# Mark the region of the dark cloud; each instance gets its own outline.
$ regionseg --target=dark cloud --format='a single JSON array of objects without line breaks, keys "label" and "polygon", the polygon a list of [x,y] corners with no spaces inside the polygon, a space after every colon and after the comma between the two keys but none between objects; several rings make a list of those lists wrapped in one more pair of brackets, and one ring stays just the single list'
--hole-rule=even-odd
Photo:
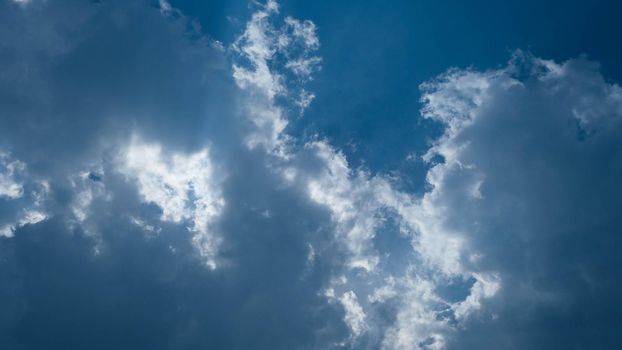
[{"label": "dark cloud", "polygon": [[[126,348],[139,349],[250,349],[331,348],[348,336],[341,308],[329,303],[320,292],[334,271],[339,269],[339,253],[331,243],[329,214],[309,200],[298,188],[283,186],[281,178],[266,166],[265,152],[247,150],[235,126],[238,120],[234,86],[225,52],[183,17],[161,14],[157,5],[140,2],[68,2],[61,7],[52,2],[34,2],[24,6],[2,2],[3,46],[0,98],[2,102],[2,147],[25,164],[24,176],[34,182],[31,187],[46,181],[45,211],[49,219],[36,223],[15,225],[14,238],[0,237],[0,310],[0,347],[8,349]],[[157,143],[165,154],[190,153],[207,146],[227,175],[222,191],[227,204],[213,229],[224,236],[219,258],[223,265],[214,271],[208,268],[194,246],[188,217],[176,222],[161,220],[162,208],[145,201],[135,183],[119,170],[119,150],[131,142],[131,133],[138,133],[143,141]],[[2,198],[3,220],[15,222],[15,215],[34,201],[28,196],[13,200]],[[309,243],[315,246],[314,261],[308,261]]]},{"label": "dark cloud", "polygon": [[31,170],[41,169],[49,174],[53,168],[62,171],[74,165],[100,156],[102,148],[111,147],[134,131],[139,131],[145,138],[154,138],[170,147],[181,149],[195,149],[203,145],[208,135],[216,139],[227,134],[225,120],[230,120],[233,112],[233,84],[224,52],[213,41],[194,29],[185,17],[171,17],[162,15],[155,4],[149,5],[143,1],[90,3],[82,1],[68,1],[61,4],[37,1],[21,6],[9,1],[1,4],[2,22],[6,24],[1,32],[3,49],[0,58],[4,73],[0,76],[0,97],[2,105],[2,146],[12,151],[16,157],[28,162]]},{"label": "dark cloud", "polygon": [[[250,153],[230,171],[232,175],[225,191],[230,210],[226,211],[220,221],[220,229],[227,233],[226,243],[222,250],[224,265],[216,270],[208,269],[197,254],[185,226],[159,222],[160,208],[142,203],[135,189],[122,179],[109,176],[103,180],[107,188],[116,195],[111,199],[100,198],[90,205],[91,214],[87,227],[98,234],[89,233],[78,227],[68,229],[66,217],[59,215],[37,224],[21,226],[12,238],[3,238],[0,242],[2,261],[0,265],[2,321],[2,348],[33,349],[44,347],[51,349],[84,348],[190,349],[210,347],[236,349],[330,348],[347,334],[340,309],[329,304],[318,292],[338,265],[333,259],[339,256],[330,245],[330,227],[322,227],[320,223],[327,222],[326,213],[306,200],[294,189],[280,189],[275,177],[261,165],[261,157]],[[158,233],[148,232],[131,223],[130,212],[140,216],[144,221],[157,224],[161,229]],[[308,242],[318,242],[313,263],[307,261]],[[245,176],[250,170],[254,177]]]}]

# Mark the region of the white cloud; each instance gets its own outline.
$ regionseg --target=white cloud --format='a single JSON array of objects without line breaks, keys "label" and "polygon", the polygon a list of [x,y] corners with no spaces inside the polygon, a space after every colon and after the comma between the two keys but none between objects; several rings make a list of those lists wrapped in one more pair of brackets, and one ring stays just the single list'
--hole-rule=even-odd
[{"label": "white cloud", "polygon": [[91,214],[90,207],[94,199],[98,197],[106,197],[106,192],[104,184],[99,181],[94,181],[91,179],[95,176],[99,177],[104,175],[101,166],[92,166],[88,168],[93,170],[97,168],[97,172],[87,171],[83,171],[69,178],[70,185],[74,193],[75,193],[70,208],[73,217],[72,224],[81,224],[86,231],[90,231],[90,229],[86,228],[87,220]]},{"label": "white cloud", "polygon": [[472,274],[476,281],[472,286],[470,293],[466,299],[457,303],[452,306],[456,319],[462,319],[467,318],[469,314],[481,307],[481,301],[484,299],[493,297],[499,290],[500,284],[498,276],[494,275]]},{"label": "white cloud", "polygon": [[257,92],[264,93],[270,101],[278,94],[283,92],[284,88],[281,81],[282,77],[272,72],[269,66],[270,61],[276,53],[278,32],[269,21],[269,16],[278,10],[269,6],[264,10],[259,11],[253,14],[251,19],[247,24],[244,33],[238,37],[231,48],[250,62],[250,66],[246,67],[241,65],[233,64],[233,76],[241,89],[254,88]]},{"label": "white cloud", "polygon": [[166,153],[158,144],[143,143],[135,137],[124,152],[120,170],[129,177],[137,181],[139,192],[145,201],[158,205],[162,210],[161,220],[177,223],[190,222],[190,229],[194,234],[193,241],[199,252],[207,261],[208,265],[212,268],[216,268],[216,257],[220,239],[212,230],[210,226],[220,214],[225,203],[220,191],[219,183],[215,174],[215,169],[209,157],[209,150],[205,148],[193,154]]},{"label": "white cloud", "polygon": [[268,0],[264,6],[264,7],[267,11],[272,12],[278,13],[279,11],[279,6],[277,1],[273,0]]},{"label": "white cloud", "polygon": [[[334,241],[344,260],[325,287],[327,298],[343,306],[345,324],[349,329],[352,343],[368,337],[386,349],[443,349],[470,321],[471,316],[479,312],[494,312],[486,304],[507,294],[517,272],[500,259],[507,254],[520,264],[531,267],[522,255],[528,241],[535,246],[543,233],[564,235],[561,228],[588,228],[615,221],[613,211],[621,170],[618,152],[622,107],[622,89],[603,80],[586,62],[574,60],[561,64],[531,57],[515,58],[507,67],[484,72],[454,69],[422,85],[423,116],[441,123],[445,131],[422,158],[431,166],[426,177],[431,190],[419,197],[397,190],[388,176],[351,168],[345,155],[326,141],[295,140],[286,131],[291,108],[306,109],[315,96],[303,87],[318,69],[322,59],[315,55],[320,45],[314,22],[285,17],[280,23],[278,3],[270,1],[253,14],[244,31],[229,49],[235,54],[232,72],[236,85],[244,92],[242,113],[250,125],[242,133],[246,147],[265,152],[266,167],[329,214]],[[160,220],[188,226],[195,245],[210,267],[215,268],[222,237],[215,231],[214,224],[221,215],[225,204],[221,188],[222,177],[212,162],[208,147],[191,154],[169,152],[164,145],[134,139],[123,151],[118,169],[137,184],[142,201],[155,204],[163,211]],[[0,157],[0,198],[12,201],[35,198],[0,226],[0,235],[11,236],[18,226],[37,223],[48,218],[43,191],[29,197],[28,183],[21,178],[26,165],[2,153]],[[68,208],[77,223],[86,226],[94,199],[107,194],[103,184],[91,182],[86,172],[70,178],[74,194]],[[378,250],[377,241],[390,234],[404,240],[406,254],[396,262]],[[323,249],[306,241],[305,273],[309,275],[322,258]],[[157,236],[161,228],[143,217],[127,213],[130,222]],[[463,294],[451,298],[443,296],[442,288],[451,288],[456,280],[467,285]],[[534,294],[557,295],[532,281],[527,271],[524,283]],[[279,220],[280,213],[268,207],[261,214],[265,222]],[[165,15],[175,11],[167,1],[160,1],[160,11]],[[595,279],[584,266],[580,276],[596,287]],[[396,310],[391,321],[378,321],[387,309]],[[499,247],[489,243],[501,236]],[[395,223],[397,228],[386,228],[386,222]],[[509,241],[513,251],[503,253]],[[526,68],[528,80],[519,77]]]},{"label": "white cloud", "polygon": [[[433,189],[422,198],[421,206],[428,215],[418,222],[422,236],[438,237],[447,236],[460,240],[458,253],[453,260],[469,270],[486,272],[471,274],[475,281],[467,298],[451,306],[456,318],[467,326],[474,323],[464,319],[477,310],[496,315],[490,327],[529,327],[541,317],[554,318],[573,324],[574,320],[564,320],[565,315],[590,313],[599,302],[583,303],[583,288],[592,288],[590,293],[596,293],[595,285],[612,285],[599,270],[616,260],[611,253],[598,248],[605,241],[614,244],[612,236],[619,231],[619,197],[622,193],[617,179],[622,177],[619,139],[622,134],[622,90],[618,85],[609,83],[598,73],[596,65],[583,59],[574,59],[560,64],[517,52],[507,66],[492,71],[452,70],[436,79],[422,85],[423,116],[442,122],[446,130],[425,156],[428,161],[439,155],[443,161],[432,166],[427,178]],[[518,347],[527,348],[545,340],[515,335],[509,331],[498,336],[516,343]],[[442,270],[455,271],[453,263]],[[564,311],[557,309],[560,303],[566,305]]]},{"label": "white cloud", "polygon": [[388,329],[382,342],[382,349],[401,350],[413,349],[418,350],[439,350],[445,348],[447,333],[451,328],[446,319],[439,317],[438,310],[435,306],[441,306],[445,303],[434,293],[435,286],[432,282],[417,278],[406,278],[405,281],[403,295],[404,302],[400,304],[400,309],[397,313],[395,323]]},{"label": "white cloud", "polygon": [[369,179],[366,174],[362,172],[353,174],[348,165],[344,156],[333,149],[325,142],[313,142],[306,145],[307,149],[311,150],[319,160],[323,170],[315,176],[308,178],[306,184],[310,198],[316,202],[325,206],[331,211],[332,218],[337,223],[336,232],[337,238],[344,242],[351,254],[348,265],[352,268],[362,268],[368,271],[373,270],[378,262],[378,256],[374,252],[370,244],[380,223],[379,211],[383,205],[376,200],[375,192],[377,183],[383,181],[379,179]]},{"label": "white cloud", "polygon": [[0,151],[0,198],[5,197],[12,199],[20,198],[23,194],[23,184],[16,179],[16,176],[25,169],[25,164],[17,160],[12,160],[8,154]]},{"label": "white cloud", "polygon": [[269,62],[276,53],[276,37],[275,30],[269,21],[270,14],[276,11],[276,8],[268,6],[266,10],[256,12],[247,24],[245,32],[236,40],[232,47],[234,51],[239,53],[241,57],[249,61],[249,66],[233,64],[233,76],[240,89],[249,89],[252,94],[257,94],[256,98],[250,101],[246,111],[249,115],[248,117],[253,123],[256,129],[247,136],[246,143],[251,148],[263,146],[276,152],[282,152],[280,149],[282,141],[280,135],[287,125],[287,121],[284,116],[282,110],[273,104],[274,96],[284,93],[283,79],[280,75],[273,73],[269,66]]},{"label": "white cloud", "polygon": [[[244,31],[231,46],[231,50],[238,55],[233,67],[233,76],[238,86],[250,93],[244,114],[255,125],[246,138],[246,145],[251,148],[261,146],[273,153],[284,157],[288,137],[283,133],[288,124],[285,111],[275,102],[275,98],[280,96],[292,101],[302,110],[308,107],[315,96],[298,85],[302,82],[310,79],[313,72],[319,69],[320,58],[312,54],[319,48],[319,41],[315,33],[316,27],[311,21],[301,22],[288,16],[280,27],[275,26],[278,5],[275,1],[270,1],[253,14]],[[286,70],[293,72],[297,79],[293,80],[287,78]]]},{"label": "white cloud", "polygon": [[4,219],[0,224],[0,236],[12,237],[15,230],[21,226],[29,224],[35,224],[46,219],[48,215],[44,209],[49,189],[47,182],[43,181],[36,181],[30,177],[26,164],[18,159],[14,159],[10,154],[0,150],[0,200],[6,201],[6,207],[3,209],[8,213],[3,213]]},{"label": "white cloud", "polygon": [[315,68],[322,60],[318,57],[313,57],[309,58],[305,58],[295,59],[288,61],[284,66],[289,69],[293,72],[298,76],[306,78],[310,77]]},{"label": "white cloud", "polygon": [[350,290],[343,294],[339,299],[345,311],[345,316],[344,320],[350,329],[352,334],[352,336],[356,337],[363,333],[363,332],[367,327],[365,320],[365,314],[361,306],[358,301],[356,294]]},{"label": "white cloud", "polygon": [[19,227],[28,224],[35,224],[47,219],[47,214],[43,212],[39,211],[35,209],[23,209],[21,214],[16,223],[12,224],[7,224],[0,226],[0,236],[9,237],[13,237],[14,231]]},{"label": "white cloud", "polygon": [[[315,141],[307,144],[305,148],[317,157],[321,171],[299,180],[306,184],[310,198],[329,209],[336,225],[335,238],[348,249],[349,255],[347,263],[353,277],[344,281],[336,280],[331,284],[331,290],[338,291],[348,287],[356,296],[366,296],[369,304],[357,304],[361,309],[362,314],[372,313],[384,303],[393,303],[397,305],[396,321],[380,336],[385,349],[441,349],[445,347],[447,338],[457,327],[447,320],[452,317],[460,323],[481,306],[481,300],[493,297],[499,289],[501,282],[496,276],[482,274],[465,266],[461,260],[465,250],[465,238],[463,232],[450,230],[442,225],[445,210],[434,201],[434,190],[421,199],[395,190],[387,178],[380,176],[372,176],[363,171],[352,171],[343,155],[324,142]],[[385,234],[380,228],[388,218],[398,221],[402,233],[411,239],[411,260],[404,262],[406,269],[405,275],[393,277],[382,264],[385,256],[378,253],[374,240],[377,235]],[[475,278],[475,283],[463,298],[455,301],[445,300],[437,294],[437,288],[450,285],[453,278],[466,279]],[[375,321],[369,321],[366,327],[351,327],[353,337],[359,337],[366,332],[376,333],[381,331]]]},{"label": "white cloud", "polygon": [[320,68],[321,58],[312,54],[319,49],[320,43],[319,39],[316,34],[317,29],[314,23],[308,20],[300,21],[289,16],[285,18],[285,25],[278,39],[278,45],[279,49],[287,59],[284,67],[290,70],[300,79],[307,80],[312,78],[312,74]]},{"label": "white cloud", "polygon": [[[328,209],[335,227],[335,239],[346,251],[346,274],[352,274],[353,278],[335,279],[329,284],[327,298],[334,299],[337,292],[346,312],[345,318],[353,339],[363,336],[366,332],[379,333],[373,321],[365,321],[365,313],[374,313],[375,308],[386,302],[396,302],[399,306],[397,320],[383,336],[385,347],[399,349],[411,348],[413,344],[425,344],[429,348],[443,348],[446,334],[455,326],[446,321],[444,313],[460,313],[465,316],[478,307],[479,300],[493,296],[497,289],[487,288],[484,293],[480,282],[461,300],[452,303],[444,301],[435,294],[435,288],[449,283],[453,277],[466,278],[474,276],[477,272],[465,268],[460,259],[464,251],[464,236],[441,225],[445,209],[435,204],[433,192],[422,199],[395,190],[388,179],[381,175],[373,176],[362,170],[351,170],[344,155],[325,141],[308,141],[301,150],[292,149],[287,141],[292,138],[284,132],[287,124],[285,110],[276,103],[275,96],[290,94],[285,72],[291,70],[304,80],[308,79],[321,59],[311,54],[320,44],[315,34],[316,26],[312,23],[287,17],[284,29],[277,29],[270,23],[270,16],[276,12],[263,9],[253,15],[244,32],[232,48],[251,62],[250,66],[234,66],[234,76],[240,88],[255,92],[248,99],[247,111],[256,128],[249,130],[247,144],[251,147],[262,146],[271,156],[271,168],[281,175],[286,183],[306,189],[309,199]],[[394,278],[379,266],[385,257],[378,253],[374,240],[383,224],[390,217],[398,222],[401,233],[411,240],[411,261],[405,261],[407,274]],[[449,103],[438,97],[438,101],[448,116],[452,111],[469,106],[471,101],[455,99]],[[460,84],[471,92],[485,90],[486,82],[468,78]],[[481,197],[478,180],[470,187],[472,198]],[[286,65],[272,66],[276,54],[286,57]],[[312,159],[313,170],[306,169],[308,159]],[[363,298],[371,303],[360,304],[357,298]],[[410,321],[415,317],[417,326],[413,327]],[[433,278],[423,277],[431,272]],[[298,59],[292,56],[303,53]]]},{"label": "white cloud", "polygon": [[314,94],[309,92],[304,89],[301,89],[299,96],[299,97],[296,103],[300,108],[303,112],[312,102],[315,98]]},{"label": "white cloud", "polygon": [[[285,17],[280,26],[278,3],[269,1],[253,14],[242,34],[229,49],[235,54],[232,72],[236,85],[245,92],[242,112],[251,124],[243,132],[245,145],[261,154],[267,168],[312,204],[325,210],[331,222],[320,224],[333,230],[329,243],[337,245],[336,276],[328,276],[325,297],[343,307],[343,318],[353,342],[366,340],[386,349],[443,349],[464,330],[475,313],[495,312],[489,304],[507,297],[508,304],[521,304],[511,298],[524,289],[533,292],[519,300],[534,303],[531,295],[546,295],[544,302],[559,299],[573,300],[573,293],[554,272],[561,267],[546,259],[560,253],[552,244],[575,246],[589,245],[617,223],[622,173],[619,146],[622,117],[622,88],[605,81],[588,62],[574,59],[563,64],[519,55],[506,67],[484,72],[454,69],[422,85],[423,116],[439,122],[445,131],[422,158],[431,166],[426,177],[431,189],[421,197],[397,190],[388,176],[351,168],[345,155],[327,141],[294,140],[286,131],[291,107],[307,108],[315,96],[303,87],[318,69],[322,59],[315,55],[320,45],[314,22]],[[136,184],[143,202],[156,204],[162,211],[161,221],[188,226],[197,249],[211,267],[215,268],[222,237],[213,226],[224,211],[225,201],[221,188],[222,175],[212,162],[208,147],[189,154],[170,152],[164,143],[133,140],[122,152],[118,170]],[[19,209],[0,226],[0,235],[10,236],[20,226],[40,222],[49,216],[45,203],[49,189],[43,182],[27,179],[25,164],[0,152],[0,197]],[[78,224],[86,226],[96,199],[109,194],[103,184],[89,180],[89,171],[70,176],[72,198],[66,209]],[[585,257],[579,263],[562,266],[595,291],[604,286],[599,268],[611,263],[605,259],[596,263]],[[304,242],[304,273],[310,275],[325,261],[323,244]],[[407,252],[396,258],[382,253],[377,245],[384,235],[395,235]],[[159,225],[131,212],[126,214],[131,223],[157,236],[161,229]],[[260,208],[261,223],[278,222],[284,214],[273,207]],[[454,297],[443,296],[442,288],[451,288],[456,280],[467,286]],[[175,11],[167,0],[158,2],[163,15]],[[386,310],[397,310],[386,321]],[[520,265],[526,271],[518,271],[511,264]],[[396,228],[386,228],[387,222],[395,223]]]},{"label": "white cloud", "polygon": [[[317,27],[312,21],[308,20],[301,21],[288,16],[285,18],[285,22],[288,28],[292,32],[291,36],[295,39],[301,40],[304,44],[304,49],[309,51],[318,49],[320,45],[319,39],[316,34]],[[289,39],[286,43],[290,43]]]},{"label": "white cloud", "polygon": [[[251,148],[261,147],[268,155],[269,166],[291,186],[299,186],[311,200],[327,209],[335,226],[334,238],[346,251],[345,276],[327,287],[336,289],[345,311],[344,317],[353,338],[363,337],[368,332],[377,332],[374,315],[376,305],[392,302],[399,304],[397,320],[382,337],[385,344],[394,344],[397,349],[410,341],[442,344],[443,332],[452,327],[446,321],[438,321],[440,313],[435,308],[441,299],[435,295],[434,287],[446,282],[444,278],[476,276],[477,271],[466,269],[460,262],[463,246],[462,237],[441,225],[444,210],[436,204],[433,193],[422,200],[395,190],[388,179],[381,175],[374,176],[363,170],[351,170],[344,155],[325,141],[308,141],[300,150],[290,147],[291,136],[286,134],[288,104],[276,101],[280,96],[304,110],[315,97],[302,86],[318,68],[322,58],[313,55],[321,44],[315,33],[317,28],[312,22],[286,17],[282,26],[275,26],[278,4],[270,2],[253,15],[242,34],[230,48],[240,56],[233,68],[233,77],[240,88],[248,93],[245,97],[245,112],[252,124],[244,141]],[[143,201],[155,204],[162,209],[161,220],[189,226],[195,245],[210,267],[215,268],[221,238],[214,230],[213,224],[221,214],[225,203],[220,187],[221,176],[216,173],[207,148],[192,154],[170,153],[159,143],[147,143],[135,138],[122,152],[118,170],[136,183]],[[380,266],[385,257],[377,251],[374,241],[382,225],[389,217],[396,220],[402,232],[411,242],[413,260],[404,262],[409,268],[408,275],[394,277]],[[88,180],[89,171],[69,178],[75,195],[69,209],[76,222],[86,229],[94,199],[109,194],[103,184]],[[492,296],[497,289],[487,280],[478,278],[470,294],[457,304],[445,303],[457,315],[466,315],[480,306],[480,299]],[[24,194],[22,186],[13,176],[20,163],[3,162],[6,169],[0,179],[2,195],[17,199]],[[17,226],[42,220],[47,217],[46,212],[34,206],[13,224],[3,225],[2,232],[12,232]],[[157,224],[128,212],[129,221],[147,231],[156,234],[161,230]],[[483,180],[479,178],[471,187],[471,196],[485,198],[481,191]],[[306,269],[311,269],[319,254],[310,244]],[[464,81],[463,85],[474,91],[485,89],[480,82]],[[456,110],[468,104],[457,100],[446,111]],[[172,11],[169,3],[165,1],[159,3],[164,14]],[[418,328],[413,330],[407,320],[416,316]],[[437,278],[422,277],[431,270],[442,276]],[[273,217],[272,210],[265,210],[265,218]],[[449,104],[438,97],[438,104]]]}]

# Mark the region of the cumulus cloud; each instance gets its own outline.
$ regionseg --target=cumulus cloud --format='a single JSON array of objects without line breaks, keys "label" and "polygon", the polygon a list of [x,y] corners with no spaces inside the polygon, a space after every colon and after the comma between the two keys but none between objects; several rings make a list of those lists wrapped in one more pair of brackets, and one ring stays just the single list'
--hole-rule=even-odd
[{"label": "cumulus cloud", "polygon": [[[319,44],[315,37],[313,24],[286,18],[286,29],[276,30],[273,24],[276,8],[270,11],[263,9],[253,15],[243,34],[236,41],[232,49],[250,62],[249,68],[234,67],[234,77],[242,89],[250,89],[251,96],[247,106],[248,115],[256,128],[249,131],[251,139],[247,144],[252,150],[260,146],[267,152],[267,162],[276,175],[280,175],[286,186],[300,189],[312,201],[329,211],[334,228],[332,240],[343,250],[345,265],[333,274],[324,293],[330,301],[338,300],[344,309],[343,319],[351,331],[347,347],[376,346],[383,344],[389,348],[423,348],[431,346],[442,347],[445,342],[445,335],[455,327],[449,319],[465,318],[472,311],[480,308],[480,300],[494,296],[499,283],[492,274],[486,274],[486,278],[480,278],[477,271],[466,268],[459,259],[463,251],[462,237],[443,232],[432,232],[424,228],[425,224],[439,220],[435,208],[430,208],[428,202],[396,190],[387,177],[380,175],[373,176],[364,170],[350,169],[346,157],[326,141],[316,140],[294,142],[286,129],[287,117],[283,103],[274,98],[279,95],[287,95],[300,86],[283,74],[292,60],[283,65],[277,54],[280,47],[287,47],[294,38],[302,38],[303,54],[306,58]],[[377,244],[380,235],[397,235],[409,245],[402,257],[393,261],[380,254]],[[436,289],[451,284],[457,278],[475,281],[472,288],[455,300],[446,300],[437,295]],[[427,332],[414,331],[408,320],[410,305],[418,305],[419,324],[439,330],[432,336]],[[377,319],[389,303],[401,309],[395,317],[404,321],[386,323]],[[392,293],[391,298],[376,298],[376,294],[388,288],[401,291]],[[384,224],[389,220],[394,221],[398,227],[390,230]],[[359,296],[375,302],[358,303]],[[420,284],[431,286],[423,294]],[[405,268],[395,270],[393,264],[402,264]],[[369,317],[372,323],[368,328],[366,321]],[[258,135],[257,129],[267,131]]]},{"label": "cumulus cloud", "polygon": [[[613,272],[620,262],[618,257],[620,222],[617,213],[620,203],[620,142],[622,111],[621,87],[604,80],[596,64],[583,58],[557,63],[517,51],[506,67],[492,71],[452,70],[434,80],[422,85],[425,117],[437,120],[446,126],[445,133],[428,152],[426,159],[443,158],[428,172],[428,180],[434,189],[423,198],[427,205],[442,212],[433,223],[425,223],[423,230],[448,233],[464,238],[465,251],[460,257],[464,264],[497,274],[502,282],[494,298],[480,305],[492,313],[494,318],[474,318],[451,344],[453,348],[491,348],[497,343],[508,349],[562,347],[609,348],[618,342],[612,315],[618,313],[619,305],[610,298],[621,288]],[[491,293],[494,288],[486,278],[471,287],[478,290],[476,294]]]},{"label": "cumulus cloud", "polygon": [[[62,10],[48,2],[17,10],[2,2],[2,17],[13,24],[1,31],[3,38],[25,29],[32,32],[24,42],[6,40],[14,55],[0,57],[7,73],[0,76],[0,97],[6,107],[2,112],[1,144],[8,150],[3,160],[2,224],[7,223],[10,234],[0,238],[0,309],[0,348],[77,347],[105,348],[124,347],[174,349],[203,347],[287,349],[296,348],[332,348],[349,334],[340,309],[319,295],[340,255],[330,244],[328,217],[296,189],[283,187],[281,179],[266,167],[269,152],[248,148],[244,138],[259,127],[246,128],[247,122],[258,115],[252,104],[258,99],[238,91],[223,49],[201,33],[180,13],[134,1],[115,4],[71,2]],[[76,20],[66,32],[57,30],[69,11],[75,11]],[[269,3],[259,11],[276,12],[276,3]],[[47,147],[35,147],[33,139],[40,139]],[[249,107],[243,111],[234,107],[240,103]]]},{"label": "cumulus cloud", "polygon": [[[595,64],[580,58],[560,64],[517,52],[506,67],[488,71],[454,69],[422,85],[422,116],[437,121],[444,131],[426,153],[428,191],[419,196],[398,189],[392,176],[351,167],[346,156],[317,131],[307,138],[294,138],[287,128],[315,98],[306,85],[320,69],[319,40],[315,23],[282,15],[277,2],[258,3],[239,36],[226,48],[206,35],[168,1],[86,4],[76,1],[61,9],[45,1],[36,8],[1,3],[0,17],[10,23],[0,34],[12,54],[0,56],[6,74],[0,75],[0,100],[6,107],[2,112],[0,175],[0,309],[0,345],[9,348],[115,348],[183,349],[209,346],[231,349],[387,349],[542,348],[555,343],[605,346],[615,335],[616,293],[621,287],[614,277],[618,259],[619,208],[621,88],[603,79]],[[598,330],[583,327],[586,319],[602,319]],[[73,12],[75,20],[64,26],[66,11]],[[44,140],[46,147],[33,146],[33,138]],[[20,31],[28,32],[24,40],[14,39]],[[561,329],[575,330],[562,340]]]},{"label": "cumulus cloud", "polygon": [[[22,9],[5,2],[0,3],[2,20],[7,25],[0,35],[6,54],[0,58],[3,68],[0,83],[3,127],[0,131],[2,148],[28,165],[31,172],[63,173],[83,171],[84,163],[96,163],[105,149],[111,153],[137,130],[147,140],[152,139],[180,151],[194,151],[202,147],[207,135],[227,138],[227,132],[222,126],[217,128],[219,119],[230,117],[234,112],[231,90],[236,88],[233,81],[228,75],[229,67],[223,53],[212,45],[212,40],[194,29],[190,21],[180,16],[163,16],[141,1],[131,1],[124,3],[69,1],[61,7],[45,1]],[[45,146],[29,141],[39,139]],[[72,18],[71,22],[64,21],[67,16]]]}]

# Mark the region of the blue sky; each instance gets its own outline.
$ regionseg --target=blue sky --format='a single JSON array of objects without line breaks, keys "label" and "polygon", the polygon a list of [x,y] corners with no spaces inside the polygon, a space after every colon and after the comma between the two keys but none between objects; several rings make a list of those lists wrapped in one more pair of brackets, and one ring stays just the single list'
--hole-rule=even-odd
[{"label": "blue sky", "polygon": [[[323,59],[322,69],[310,84],[317,98],[294,128],[299,133],[308,132],[309,128],[319,130],[342,150],[355,166],[363,164],[373,171],[392,171],[399,169],[416,174],[418,179],[407,184],[410,190],[418,190],[425,170],[403,161],[413,151],[425,152],[428,140],[437,132],[434,126],[419,119],[419,84],[445,71],[450,67],[489,69],[502,65],[515,49],[529,50],[542,57],[560,61],[583,55],[602,64],[601,69],[607,78],[619,81],[622,76],[618,63],[622,58],[622,52],[612,34],[618,32],[617,13],[622,10],[616,1],[606,1],[594,3],[573,1],[560,5],[558,1],[390,1],[332,1],[294,2],[284,1],[280,3],[283,11],[296,17],[312,19],[317,25],[322,44],[319,51]],[[201,24],[217,41],[230,42],[242,25],[248,7],[246,2],[214,1],[205,2],[177,1],[172,3]]]},{"label": "blue sky", "polygon": [[621,4],[541,1],[368,1],[260,2],[238,1],[91,1],[1,0],[0,9],[0,185],[0,349],[522,349],[616,349],[622,346],[621,259],[622,97],[618,15]]}]

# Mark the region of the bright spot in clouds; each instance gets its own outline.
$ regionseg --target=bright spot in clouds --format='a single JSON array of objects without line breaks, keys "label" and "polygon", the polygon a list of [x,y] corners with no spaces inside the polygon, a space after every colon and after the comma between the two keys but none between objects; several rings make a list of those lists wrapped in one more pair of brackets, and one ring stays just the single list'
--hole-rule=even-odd
[{"label": "bright spot in clouds", "polygon": [[221,212],[224,205],[224,200],[221,196],[220,189],[213,173],[214,168],[209,158],[209,152],[207,148],[192,154],[166,154],[158,144],[146,144],[134,139],[124,152],[122,168],[122,172],[131,178],[137,181],[139,192],[144,201],[158,205],[162,211],[161,220],[181,223],[187,220],[190,224],[189,228],[194,234],[193,240],[200,252],[207,260],[207,264],[212,268],[216,267],[215,257],[219,239],[215,233],[211,232],[210,224],[214,221]]}]

